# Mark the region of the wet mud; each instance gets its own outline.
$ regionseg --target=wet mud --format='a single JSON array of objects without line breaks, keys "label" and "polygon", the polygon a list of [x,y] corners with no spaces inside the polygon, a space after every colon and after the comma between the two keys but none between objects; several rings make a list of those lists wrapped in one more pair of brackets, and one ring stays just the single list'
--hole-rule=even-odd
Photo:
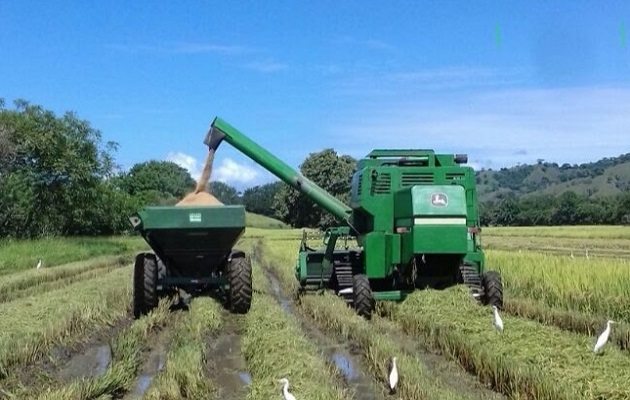
[{"label": "wet mud", "polygon": [[135,384],[130,388],[132,389],[121,398],[125,400],[140,399],[146,393],[156,375],[162,370],[166,362],[168,350],[173,336],[171,329],[162,329],[154,339],[150,339],[150,350],[143,356],[144,362]]},{"label": "wet mud", "polygon": [[225,326],[222,331],[207,337],[206,342],[207,350],[206,373],[213,381],[218,388],[219,392],[218,398],[229,400],[245,399],[248,390],[247,387],[251,382],[251,377],[247,369],[246,364],[241,351],[241,339],[244,329],[245,315],[227,314],[226,310]]},{"label": "wet mud", "polygon": [[296,309],[292,301],[284,292],[276,276],[269,269],[265,268],[266,276],[270,284],[272,294],[283,310],[297,319],[305,335],[315,343],[330,364],[335,366],[341,375],[343,383],[355,393],[354,400],[370,400],[383,399],[386,389],[377,387],[371,376],[361,362],[359,352],[347,341],[330,337],[315,327],[314,323]]},{"label": "wet mud", "polygon": [[80,378],[94,378],[104,374],[111,362],[112,353],[109,343],[116,336],[131,325],[133,321],[129,316],[116,321],[109,327],[97,332],[84,340],[75,344],[54,347],[48,354],[32,363],[23,365],[11,376],[0,384],[9,392],[27,387],[38,387],[42,388],[59,386]]}]

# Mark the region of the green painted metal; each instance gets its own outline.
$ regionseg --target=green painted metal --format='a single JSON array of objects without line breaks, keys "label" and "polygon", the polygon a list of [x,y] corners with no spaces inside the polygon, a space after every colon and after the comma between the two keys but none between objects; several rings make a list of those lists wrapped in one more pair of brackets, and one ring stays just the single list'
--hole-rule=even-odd
[{"label": "green painted metal", "polygon": [[218,272],[223,267],[235,244],[245,232],[245,207],[238,205],[208,205],[206,206],[160,206],[146,207],[130,217],[129,219],[135,230],[139,231],[153,251],[168,268],[169,276],[158,281],[161,286],[180,286],[221,285],[225,284],[225,279],[219,277]]},{"label": "green painted metal", "polygon": [[374,299],[378,301],[397,301],[404,300],[406,297],[408,293],[401,291],[398,290],[394,291],[382,291],[374,292]]},{"label": "green painted metal", "polygon": [[348,221],[352,211],[352,209],[311,181],[250,139],[228,123],[217,117],[213,122],[204,142],[211,149],[216,150],[223,139],[240,151],[281,179],[286,183],[297,190],[305,194],[320,206],[342,221]]},{"label": "green painted metal", "polygon": [[[336,286],[339,291],[343,288],[338,279],[346,279],[344,290],[349,289],[347,275],[336,277],[337,272],[351,274],[367,274],[376,300],[399,300],[418,287],[442,287],[453,285],[461,265],[466,261],[474,264],[481,274],[484,270],[484,255],[479,240],[479,219],[474,170],[465,164],[468,156],[460,154],[442,154],[426,149],[375,149],[359,161],[353,174],[349,205],[344,204],[261,147],[231,125],[217,117],[213,122],[204,142],[211,149],[216,149],[224,139],[289,185],[305,194],[317,204],[344,222],[344,226],[331,229],[326,232],[323,247],[315,249],[308,246],[303,237],[295,267],[295,276],[303,288],[316,288]],[[351,233],[359,244],[358,248],[338,248],[341,238]]]}]

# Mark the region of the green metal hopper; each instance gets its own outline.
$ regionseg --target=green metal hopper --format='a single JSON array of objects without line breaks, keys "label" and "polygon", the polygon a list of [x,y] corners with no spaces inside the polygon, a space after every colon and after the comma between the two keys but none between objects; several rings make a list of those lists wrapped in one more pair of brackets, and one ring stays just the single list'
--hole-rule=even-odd
[{"label": "green metal hopper", "polygon": [[242,251],[233,248],[245,231],[245,210],[243,206],[233,205],[205,205],[203,206],[159,206],[147,207],[130,217],[130,222],[150,246],[153,252],[140,252],[136,257],[134,271],[134,315],[138,317],[145,314],[156,306],[160,296],[182,289],[189,293],[218,289],[226,291],[230,307],[233,312],[247,312],[250,308],[252,293],[251,262]]}]

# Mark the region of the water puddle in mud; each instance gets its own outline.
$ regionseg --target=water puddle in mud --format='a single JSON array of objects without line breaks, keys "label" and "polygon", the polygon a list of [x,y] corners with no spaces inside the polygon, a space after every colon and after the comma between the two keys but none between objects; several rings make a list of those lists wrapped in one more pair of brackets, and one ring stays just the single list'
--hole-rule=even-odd
[{"label": "water puddle in mud", "polygon": [[246,396],[245,387],[251,383],[251,376],[246,370],[246,365],[241,353],[241,339],[237,329],[243,320],[235,316],[230,316],[224,331],[217,337],[212,337],[208,338],[207,343],[209,355],[207,363],[207,367],[214,382],[218,384],[222,399],[241,399]]},{"label": "water puddle in mud", "polygon": [[252,378],[251,380],[251,375],[247,372],[239,372],[238,374],[241,380],[247,385],[251,384]]},{"label": "water puddle in mud", "polygon": [[59,373],[61,379],[90,378],[95,378],[105,373],[111,361],[112,354],[110,346],[106,344],[100,344],[89,348],[82,354],[78,354],[72,357],[65,366]]},{"label": "water puddle in mud", "polygon": [[347,382],[356,390],[356,399],[361,400],[372,400],[382,398],[373,384],[371,377],[366,374],[361,370],[350,351],[349,347],[349,343],[344,342],[340,343],[336,343],[327,336],[312,325],[308,324],[295,314],[291,300],[286,296],[277,279],[271,272],[266,274],[269,281],[275,298],[283,310],[288,314],[296,317],[302,329],[315,343],[319,349],[323,352],[324,356],[329,358],[339,370]]},{"label": "water puddle in mud", "polygon": [[167,358],[168,346],[171,336],[170,331],[162,331],[156,339],[153,346],[147,356],[134,386],[123,399],[138,399],[142,397],[148,389],[156,375],[163,369]]}]

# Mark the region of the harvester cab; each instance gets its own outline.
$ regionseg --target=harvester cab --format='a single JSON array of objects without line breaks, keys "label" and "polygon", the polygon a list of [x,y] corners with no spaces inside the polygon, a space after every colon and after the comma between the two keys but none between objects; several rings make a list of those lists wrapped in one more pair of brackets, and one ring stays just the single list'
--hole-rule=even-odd
[{"label": "harvester cab", "polygon": [[[468,156],[461,154],[437,154],[433,150],[419,149],[375,149],[358,162],[352,177],[351,201],[347,205],[274,156],[228,123],[217,117],[212,123],[204,142],[212,150],[216,150],[224,140],[292,187],[308,196],[312,201],[336,217],[341,226],[326,230],[324,248],[311,248],[305,235],[298,251],[295,273],[302,290],[327,288],[333,290],[352,304],[359,315],[370,318],[378,300],[401,300],[414,290],[425,288],[443,289],[459,284],[467,285],[476,299],[483,304],[493,304],[501,309],[503,302],[501,275],[494,271],[485,271],[484,256],[478,237],[480,232],[475,175],[472,168],[464,165]],[[340,238],[345,239],[351,235],[357,245],[340,247],[336,244]]]}]

